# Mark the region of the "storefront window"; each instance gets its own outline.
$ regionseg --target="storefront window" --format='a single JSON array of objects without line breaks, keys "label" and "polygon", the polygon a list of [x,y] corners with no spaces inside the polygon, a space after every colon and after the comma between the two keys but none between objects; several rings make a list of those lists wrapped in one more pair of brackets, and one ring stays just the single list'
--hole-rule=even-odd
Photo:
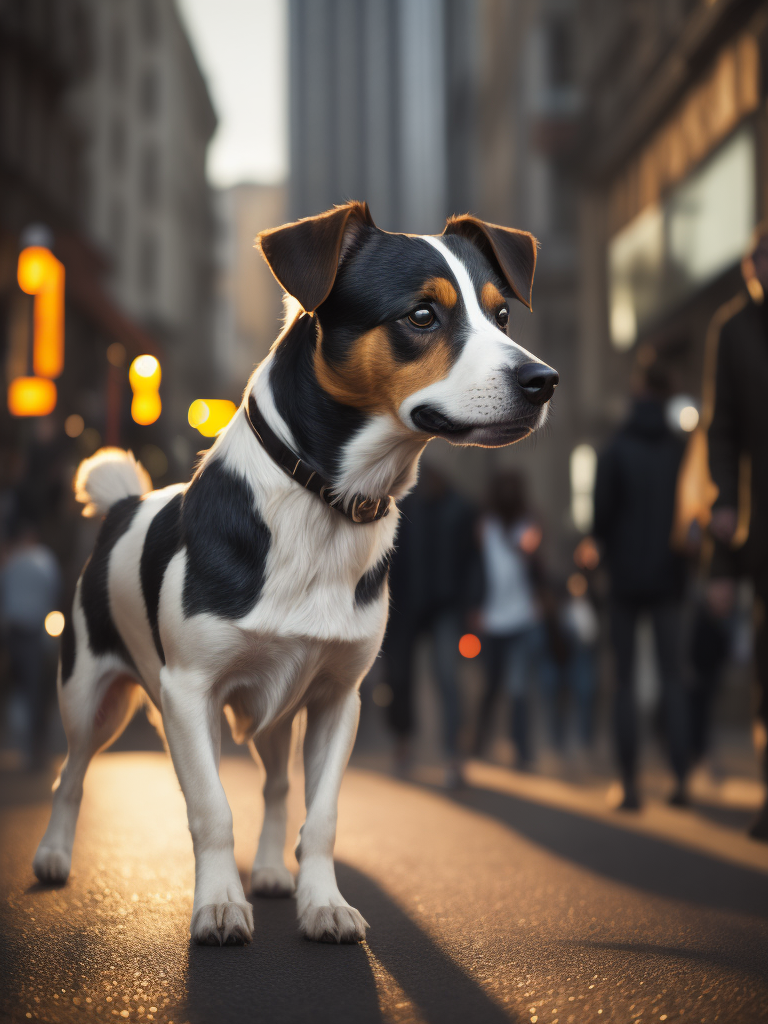
[{"label": "storefront window", "polygon": [[630,348],[643,331],[739,260],[746,250],[756,222],[756,158],[754,133],[751,126],[744,126],[701,167],[669,192],[666,198],[643,211],[612,238],[608,251],[611,340],[615,347],[622,350]]}]

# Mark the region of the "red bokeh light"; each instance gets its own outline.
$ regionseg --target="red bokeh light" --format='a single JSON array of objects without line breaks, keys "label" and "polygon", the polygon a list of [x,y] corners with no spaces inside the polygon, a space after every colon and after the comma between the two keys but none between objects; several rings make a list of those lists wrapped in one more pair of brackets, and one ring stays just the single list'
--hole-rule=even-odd
[{"label": "red bokeh light", "polygon": [[469,633],[462,636],[459,641],[459,651],[462,656],[469,659],[476,657],[481,652],[481,643],[478,637],[473,634]]}]

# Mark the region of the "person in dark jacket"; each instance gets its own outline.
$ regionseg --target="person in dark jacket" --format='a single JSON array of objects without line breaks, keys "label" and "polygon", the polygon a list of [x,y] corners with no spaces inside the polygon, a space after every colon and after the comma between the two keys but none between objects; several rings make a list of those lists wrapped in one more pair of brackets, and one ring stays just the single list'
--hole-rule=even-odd
[{"label": "person in dark jacket", "polygon": [[390,615],[382,650],[387,680],[393,693],[388,710],[389,723],[397,739],[396,759],[398,770],[405,771],[410,761],[410,740],[413,730],[414,657],[418,640],[426,634],[431,640],[432,666],[442,706],[444,748],[447,762],[446,781],[448,788],[456,788],[462,781],[458,741],[461,722],[461,712],[457,680],[458,646],[467,612],[478,604],[479,571],[475,527],[476,514],[472,505],[449,487],[443,476],[431,467],[422,465],[418,486],[400,505],[401,517],[390,573]]},{"label": "person in dark jacket", "polygon": [[[768,733],[768,301],[768,227],[767,223],[758,230],[753,251],[743,262],[742,267],[748,291],[733,307],[737,310],[721,329],[715,366],[714,409],[708,433],[710,473],[719,493],[713,507],[710,530],[718,544],[713,560],[712,576],[723,586],[736,572],[748,575],[753,580],[756,602],[755,662],[759,691],[758,717]],[[768,840],[768,799],[750,831],[753,837]],[[768,752],[764,750],[764,772],[768,783]]]},{"label": "person in dark jacket", "polygon": [[677,479],[684,450],[683,440],[674,435],[666,423],[664,402],[668,389],[664,374],[653,360],[654,351],[644,348],[640,352],[633,382],[634,404],[629,418],[599,457],[595,490],[594,535],[603,542],[610,581],[610,623],[616,670],[615,728],[618,756],[624,789],[623,809],[637,809],[640,803],[637,785],[638,727],[633,678],[636,626],[640,614],[649,614],[652,621],[670,757],[677,783],[670,802],[677,805],[686,803],[685,782],[688,766],[688,707],[682,679],[680,642],[682,599],[685,582],[685,561],[670,547]]}]

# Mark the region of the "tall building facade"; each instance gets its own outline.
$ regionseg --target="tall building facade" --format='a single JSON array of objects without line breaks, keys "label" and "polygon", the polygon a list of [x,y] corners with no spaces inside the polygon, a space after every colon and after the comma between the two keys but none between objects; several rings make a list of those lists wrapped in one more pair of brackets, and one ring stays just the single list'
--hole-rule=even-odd
[{"label": "tall building facade", "polygon": [[[205,170],[206,149],[216,125],[216,116],[174,0],[86,0],[95,57],[92,70],[74,100],[86,130],[85,161],[87,188],[85,216],[88,232],[110,259],[109,288],[116,302],[156,337],[164,349],[168,422],[184,425],[189,402],[200,394],[212,371],[214,215]],[[183,456],[183,442],[176,442],[177,453]]]},{"label": "tall building facade", "polygon": [[255,244],[256,235],[262,230],[280,225],[288,219],[286,185],[281,183],[273,185],[243,183],[217,191],[215,196],[216,228],[215,262],[216,266],[214,345],[215,378],[219,394],[208,396],[226,398],[237,402],[253,369],[267,354],[281,327],[283,310],[279,288]]}]

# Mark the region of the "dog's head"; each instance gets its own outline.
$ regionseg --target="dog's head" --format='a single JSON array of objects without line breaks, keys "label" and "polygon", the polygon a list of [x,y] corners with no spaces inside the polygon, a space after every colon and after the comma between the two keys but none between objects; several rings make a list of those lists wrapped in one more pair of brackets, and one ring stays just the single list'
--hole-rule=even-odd
[{"label": "dog's head", "polygon": [[507,330],[511,303],[517,300],[530,307],[537,243],[531,234],[486,223],[469,215],[450,218],[441,236],[414,236],[384,232],[375,226],[365,203],[352,202],[322,214],[261,233],[257,241],[277,281],[318,323],[313,371],[321,388],[338,403],[369,415],[388,414],[420,437],[439,436],[459,445],[503,446],[523,438],[542,423],[559,374],[512,341]]}]

